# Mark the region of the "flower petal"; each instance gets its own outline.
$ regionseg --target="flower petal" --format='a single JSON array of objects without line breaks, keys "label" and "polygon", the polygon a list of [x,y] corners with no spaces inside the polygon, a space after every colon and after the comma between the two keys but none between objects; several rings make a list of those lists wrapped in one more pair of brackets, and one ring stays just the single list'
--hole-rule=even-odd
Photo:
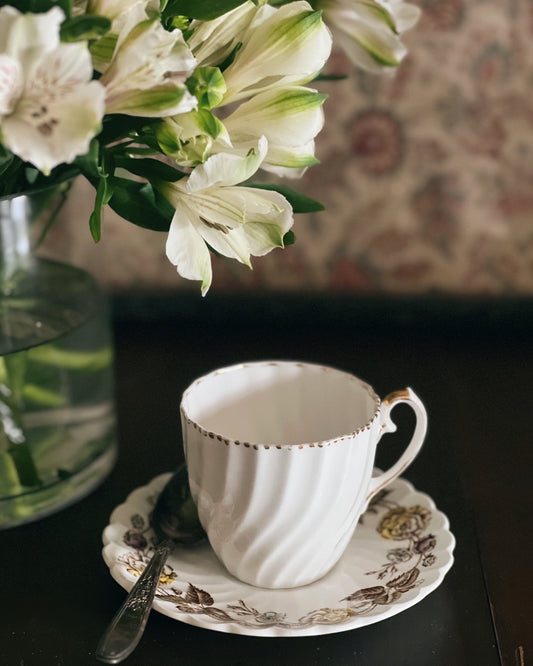
[{"label": "flower petal", "polygon": [[220,153],[213,155],[203,164],[196,167],[187,179],[186,188],[188,192],[193,193],[215,186],[231,186],[243,182],[249,178],[256,172],[264,158],[268,148],[266,139],[262,136],[254,147],[250,149],[244,158],[228,153]]},{"label": "flower petal", "polygon": [[214,226],[205,220],[201,220],[202,227],[199,231],[205,240],[215,251],[224,256],[235,259],[251,268],[250,257],[250,252],[246,237],[241,228],[229,229],[222,230],[218,225]]},{"label": "flower petal", "polygon": [[281,83],[286,78],[292,82],[303,82],[312,79],[324,65],[331,51],[331,37],[329,31],[322,22],[320,12],[314,12],[306,1],[296,1],[283,6],[258,25],[253,25],[243,38],[243,47],[237,54],[234,61],[224,72],[227,88],[224,105]]},{"label": "flower petal", "polygon": [[212,282],[212,273],[210,253],[202,237],[196,228],[202,225],[197,215],[185,204],[179,201],[176,206],[176,210],[171,224],[166,244],[166,253],[168,258],[177,268],[178,273],[185,279],[200,280],[201,284],[202,295],[206,294]]},{"label": "flower petal", "polygon": [[283,235],[289,230],[293,222],[292,209],[289,203],[285,197],[279,193],[275,191],[252,187],[234,187],[225,189],[225,196],[240,197],[242,202],[243,216],[247,224],[252,223],[276,223],[280,228]]},{"label": "flower petal", "polygon": [[32,13],[23,14],[10,7],[3,7],[0,11],[1,23],[7,22],[9,26],[3,26],[0,35],[0,51],[9,54],[17,60],[26,74],[28,66],[34,62],[36,55],[45,52],[55,50],[59,44],[59,27],[65,16],[63,10],[56,6],[45,13],[32,14]]},{"label": "flower petal", "polygon": [[[130,115],[144,115],[145,109],[151,109],[150,115],[169,115],[188,112],[197,106],[196,99],[185,89],[185,81],[196,65],[196,61],[185,41],[180,29],[168,33],[157,19],[147,19],[132,26],[130,20],[126,23],[118,39],[111,63],[99,81],[106,87],[107,95],[106,99],[108,113],[116,113],[121,112]],[[155,96],[143,103],[139,91],[154,92]],[[168,90],[173,87],[178,91],[179,100],[172,100]]]},{"label": "flower petal", "polygon": [[336,41],[355,65],[373,72],[391,71],[400,64],[407,51],[400,38],[401,33],[414,25],[420,16],[420,9],[401,0],[330,0],[318,0],[318,8],[323,7],[325,21],[332,29]]},{"label": "flower petal", "polygon": [[314,138],[322,128],[324,123],[324,115],[321,107],[326,97],[309,88],[293,86],[289,88],[275,89],[260,93],[241,104],[224,122],[226,128],[232,137],[240,135],[255,135],[259,133],[265,135],[269,143],[278,143],[287,146],[296,146],[307,143]]},{"label": "flower petal", "polygon": [[335,22],[336,30],[340,32],[343,47],[347,47],[347,36],[354,46],[347,53],[356,64],[368,67],[358,53],[361,49],[367,53],[374,65],[373,70],[376,65],[392,67],[398,66],[408,51],[400,40],[398,36],[385,25],[362,21],[352,12],[340,12]]},{"label": "flower petal", "polygon": [[18,10],[10,6],[4,6],[0,8],[0,52],[4,53],[8,52],[9,37],[12,33],[14,24],[22,15]]},{"label": "flower petal", "polygon": [[190,26],[192,33],[188,40],[189,45],[200,65],[217,65],[224,61],[241,40],[243,33],[249,25],[257,10],[256,6],[251,0],[247,0],[243,4],[211,21],[205,21],[193,20]]},{"label": "flower petal", "polygon": [[422,13],[421,8],[415,5],[407,3],[402,0],[389,0],[389,9],[394,18],[394,20],[397,32],[402,33],[414,27],[419,20]]},{"label": "flower petal", "polygon": [[[293,213],[289,202],[280,194],[274,191],[255,189],[254,193],[256,198],[262,199],[261,209],[266,205],[270,207],[272,211],[277,211],[276,215],[270,215],[270,220],[251,214],[246,215],[250,221],[244,225],[243,230],[250,248],[251,254],[255,256],[263,256],[276,247],[283,247],[283,237],[292,226],[293,222]],[[248,199],[248,206],[250,209],[250,199]]]},{"label": "flower petal", "polygon": [[286,199],[278,192],[245,187],[224,187],[222,188],[212,188],[209,193],[202,196],[196,195],[194,200],[200,217],[205,226],[200,233],[212,247],[225,256],[237,258],[241,262],[249,264],[249,254],[261,256],[274,248],[283,246],[283,237],[293,224],[292,208]]},{"label": "flower petal", "polygon": [[292,178],[300,178],[308,167],[320,162],[314,155],[315,145],[314,141],[310,141],[309,143],[294,147],[280,144],[269,144],[269,150],[267,156],[261,165],[263,170],[282,176]]},{"label": "flower petal", "polygon": [[196,108],[197,100],[187,90],[185,86],[179,87],[172,85],[155,86],[148,90],[144,89],[136,89],[124,90],[119,93],[106,97],[106,113],[122,113],[133,116],[150,117],[161,117],[188,112]]},{"label": "flower petal", "polygon": [[143,21],[132,28],[128,26],[124,30],[126,37],[120,34],[112,64],[102,78],[106,85],[116,85],[119,81],[123,86],[129,83],[128,87],[143,88],[148,88],[169,79],[169,72],[178,83],[183,83],[187,77],[194,69],[196,61],[179,30],[171,32],[166,31],[157,19]]},{"label": "flower petal", "polygon": [[99,83],[95,81],[52,103],[44,99],[46,112],[36,117],[40,112],[35,100],[26,100],[18,105],[17,112],[4,118],[2,122],[3,141],[10,150],[24,160],[32,163],[46,175],[56,166],[62,163],[70,163],[79,155],[87,152],[91,140],[100,128],[104,101],[104,92]]},{"label": "flower petal", "polygon": [[0,115],[5,115],[11,113],[17,101],[21,95],[24,89],[24,84],[21,69],[16,59],[4,54],[0,54]]}]

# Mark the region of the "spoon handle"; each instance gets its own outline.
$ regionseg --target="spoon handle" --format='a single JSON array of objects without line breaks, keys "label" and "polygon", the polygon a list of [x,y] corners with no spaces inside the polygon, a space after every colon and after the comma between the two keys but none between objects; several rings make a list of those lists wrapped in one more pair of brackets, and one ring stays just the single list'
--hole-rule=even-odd
[{"label": "spoon handle", "polygon": [[157,547],[150,561],[128,595],[101,638],[96,649],[96,658],[105,663],[110,664],[120,663],[132,653],[143,635],[162,570],[173,545],[172,540],[163,540]]}]

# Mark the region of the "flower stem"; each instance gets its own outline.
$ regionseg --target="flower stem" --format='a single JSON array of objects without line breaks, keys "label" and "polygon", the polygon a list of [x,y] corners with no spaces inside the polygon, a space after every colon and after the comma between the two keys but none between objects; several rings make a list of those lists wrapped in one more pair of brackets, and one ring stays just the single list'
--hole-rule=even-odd
[{"label": "flower stem", "polygon": [[[26,362],[24,356],[17,353],[16,357],[3,357],[2,375],[6,375],[0,385],[0,446],[3,458],[2,464],[4,473],[2,481],[8,484],[9,492],[15,492],[19,485],[32,487],[42,485],[31,451],[28,445],[22,422],[20,406],[22,398]],[[14,466],[14,470],[5,457],[6,454],[10,456]],[[13,479],[15,470],[19,480]]]}]

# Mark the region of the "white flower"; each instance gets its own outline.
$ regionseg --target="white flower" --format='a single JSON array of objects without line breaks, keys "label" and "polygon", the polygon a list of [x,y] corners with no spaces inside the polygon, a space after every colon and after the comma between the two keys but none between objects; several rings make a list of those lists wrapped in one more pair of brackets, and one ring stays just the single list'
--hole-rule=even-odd
[{"label": "white flower", "polygon": [[87,152],[91,140],[99,130],[104,112],[104,90],[100,83],[91,80],[92,74],[91,58],[85,43],[60,44],[58,31],[65,14],[57,6],[42,14],[22,14],[12,7],[3,7],[0,11],[0,130],[2,143],[16,155],[47,174],[60,163],[70,163],[79,155]]},{"label": "white flower", "polygon": [[331,37],[329,31],[323,23],[320,12],[314,12],[306,1],[297,1],[283,6],[276,10],[269,6],[260,7],[257,13],[263,20],[256,18],[242,37],[243,46],[237,53],[233,62],[223,73],[228,88],[222,104],[227,104],[245,98],[269,88],[304,83],[314,78],[324,65],[331,51]]},{"label": "white flower", "polygon": [[91,42],[90,49],[93,60],[93,66],[96,71],[103,73],[108,69],[116,48],[118,38],[120,34],[124,34],[125,29],[131,30],[133,26],[149,18],[149,13],[155,16],[159,11],[159,0],[89,0],[86,9],[87,15],[103,16],[111,20],[111,27],[103,36]]},{"label": "white flower", "polygon": [[[224,122],[225,127],[230,136],[233,148],[242,152],[249,144],[251,139],[264,135],[268,142],[268,151],[261,168],[279,175],[294,177],[300,177],[307,167],[317,162],[314,153],[314,138],[323,127],[324,117],[322,106],[326,96],[319,94],[314,90],[298,85],[285,88],[275,88],[258,94],[241,104]],[[217,149],[227,149],[223,146]]]},{"label": "white flower", "polygon": [[324,21],[332,28],[335,41],[343,49],[354,64],[372,72],[389,71],[398,66],[408,51],[400,39],[401,33],[415,25],[420,15],[420,8],[399,0],[317,0],[316,7],[323,10]]},{"label": "white flower", "polygon": [[106,113],[121,113],[137,116],[158,117],[187,112],[197,106],[197,101],[188,91],[184,82],[196,67],[196,61],[178,29],[168,33],[157,19],[148,19],[136,22],[137,15],[134,7],[118,38],[111,62],[99,81],[106,87]]},{"label": "white flower", "polygon": [[190,29],[193,33],[188,39],[188,43],[198,61],[199,65],[206,66],[217,66],[225,60],[242,39],[243,32],[247,29],[257,12],[257,8],[251,0],[247,0],[243,4],[211,21],[203,21],[195,20],[191,22]]},{"label": "white flower", "polygon": [[283,237],[293,224],[292,208],[283,196],[272,191],[236,186],[249,178],[258,168],[266,153],[268,143],[262,137],[255,147],[243,158],[230,154],[220,153],[212,156],[203,164],[195,168],[191,175],[175,182],[162,184],[159,189],[175,208],[166,246],[166,254],[183,278],[201,281],[202,296],[208,291],[212,280],[212,270],[208,245],[219,253],[250,266],[250,255],[261,256],[275,248],[283,246]]}]

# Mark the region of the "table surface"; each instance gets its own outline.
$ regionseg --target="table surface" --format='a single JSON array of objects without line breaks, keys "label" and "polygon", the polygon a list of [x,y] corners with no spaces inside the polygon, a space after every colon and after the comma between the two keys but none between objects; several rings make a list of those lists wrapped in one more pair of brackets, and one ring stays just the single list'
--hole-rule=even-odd
[{"label": "table surface", "polygon": [[[185,309],[182,316],[119,317],[116,323],[116,391],[120,453],[114,471],[94,493],[71,507],[37,522],[2,531],[0,554],[1,587],[0,662],[3,666],[84,666],[98,663],[93,655],[97,641],[126,594],[111,577],[101,557],[101,533],[112,511],[133,489],[176,467],[183,457],[177,407],[181,393],[194,378],[214,368],[246,360],[295,359],[334,365],[369,381],[380,395],[410,384],[427,406],[430,426],[423,451],[404,475],[420,490],[429,494],[448,518],[457,541],[454,564],[441,586],[418,604],[387,620],[359,629],[324,636],[289,638],[258,638],[211,631],[184,624],[153,611],[141,643],[125,664],[171,666],[214,664],[218,666],[262,665],[407,666],[477,666],[533,664],[533,583],[531,519],[533,448],[530,441],[532,335],[529,323],[487,320],[435,321],[429,326],[421,308],[414,317],[389,316],[387,307],[371,315],[354,303],[350,315],[328,308],[306,311],[306,316],[283,309],[251,312],[233,304],[233,309],[215,308],[212,317],[207,303],[199,317]],[[396,454],[396,442],[381,445],[377,464],[387,465]]]}]

